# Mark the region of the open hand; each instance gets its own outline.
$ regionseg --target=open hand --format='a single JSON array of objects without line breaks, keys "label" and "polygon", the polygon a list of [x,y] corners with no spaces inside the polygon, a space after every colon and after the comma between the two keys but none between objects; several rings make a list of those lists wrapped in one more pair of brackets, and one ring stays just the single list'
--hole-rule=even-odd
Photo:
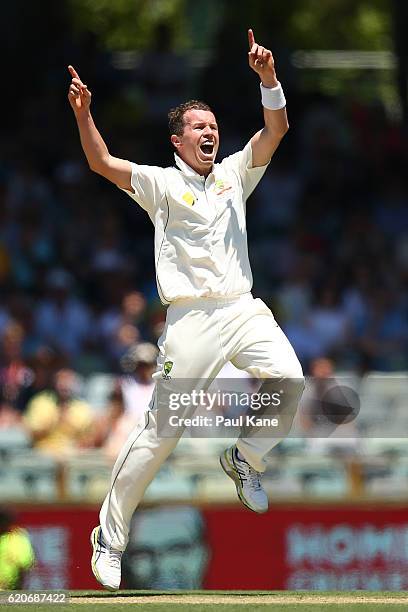
[{"label": "open hand", "polygon": [[71,106],[75,114],[80,114],[88,111],[91,101],[91,93],[88,89],[87,85],[84,85],[74,67],[69,64],[68,69],[72,78],[68,94],[68,98]]},{"label": "open hand", "polygon": [[248,29],[248,37],[249,49],[248,56],[249,66],[260,76],[263,86],[270,88],[277,86],[278,82],[275,74],[274,61],[271,51],[256,43],[252,29]]}]

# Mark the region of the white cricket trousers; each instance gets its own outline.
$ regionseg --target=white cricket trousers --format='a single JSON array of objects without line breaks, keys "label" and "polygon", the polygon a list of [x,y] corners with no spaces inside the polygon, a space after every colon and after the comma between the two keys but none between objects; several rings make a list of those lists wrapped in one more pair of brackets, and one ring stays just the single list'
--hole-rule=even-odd
[{"label": "white cricket trousers", "polygon": [[[203,298],[178,300],[169,305],[164,332],[158,342],[159,350],[158,367],[153,377],[160,381],[164,375],[164,362],[172,361],[171,378],[183,378],[183,385],[191,379],[191,390],[199,388],[206,390],[228,360],[239,369],[247,371],[254,377],[276,381],[295,380],[295,392],[290,393],[290,405],[284,405],[285,413],[293,420],[304,385],[302,368],[291,345],[275,320],[271,312],[261,299],[256,299],[249,293],[233,299]],[[179,437],[160,437],[157,432],[157,411],[154,392],[150,408],[129,436],[114,465],[110,489],[103,503],[100,514],[100,522],[105,540],[116,550],[126,549],[131,518],[145,491],[160,467],[177,444]],[[264,457],[283,438],[254,437],[238,438],[237,447],[246,460],[259,472],[264,472],[266,464]]]}]

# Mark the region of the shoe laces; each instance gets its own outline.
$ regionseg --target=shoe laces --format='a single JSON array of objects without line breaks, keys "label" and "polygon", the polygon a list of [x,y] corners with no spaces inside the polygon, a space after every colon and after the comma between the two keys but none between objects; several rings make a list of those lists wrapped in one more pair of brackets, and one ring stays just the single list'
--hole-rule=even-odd
[{"label": "shoe laces", "polygon": [[241,477],[241,479],[247,481],[251,487],[255,490],[261,490],[261,486],[260,477],[259,473],[249,464],[246,461],[239,459],[238,471]]},{"label": "shoe laces", "polygon": [[101,533],[98,539],[99,550],[98,548],[96,552],[107,553],[108,555],[110,565],[115,568],[120,569],[121,563],[122,551],[119,551],[107,546]]},{"label": "shoe laces", "polygon": [[109,562],[111,566],[120,570],[121,564],[122,551],[115,550],[110,548],[109,551]]}]

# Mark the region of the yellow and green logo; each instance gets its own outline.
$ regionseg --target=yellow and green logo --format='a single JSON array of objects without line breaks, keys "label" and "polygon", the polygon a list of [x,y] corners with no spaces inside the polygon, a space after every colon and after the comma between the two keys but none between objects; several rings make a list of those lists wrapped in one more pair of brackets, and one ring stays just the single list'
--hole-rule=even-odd
[{"label": "yellow and green logo", "polygon": [[162,377],[167,380],[170,379],[170,375],[169,377],[170,371],[171,371],[173,366],[173,362],[169,360],[165,362],[163,368],[163,373]]}]

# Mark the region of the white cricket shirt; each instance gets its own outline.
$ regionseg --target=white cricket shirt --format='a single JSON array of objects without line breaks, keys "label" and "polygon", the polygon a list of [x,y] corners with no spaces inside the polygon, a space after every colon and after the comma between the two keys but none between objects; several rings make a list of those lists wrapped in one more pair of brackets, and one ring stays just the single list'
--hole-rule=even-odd
[{"label": "white cricket shirt", "polygon": [[215,164],[211,173],[206,177],[199,175],[175,154],[176,167],[163,168],[132,163],[132,173],[131,182],[134,192],[123,190],[147,212],[155,227],[155,258],[158,292],[163,303],[169,303],[179,298],[194,297],[233,297],[252,291],[252,276],[248,256],[246,229],[246,201],[264,174],[268,165],[252,168],[252,149],[249,141],[244,149]]}]

